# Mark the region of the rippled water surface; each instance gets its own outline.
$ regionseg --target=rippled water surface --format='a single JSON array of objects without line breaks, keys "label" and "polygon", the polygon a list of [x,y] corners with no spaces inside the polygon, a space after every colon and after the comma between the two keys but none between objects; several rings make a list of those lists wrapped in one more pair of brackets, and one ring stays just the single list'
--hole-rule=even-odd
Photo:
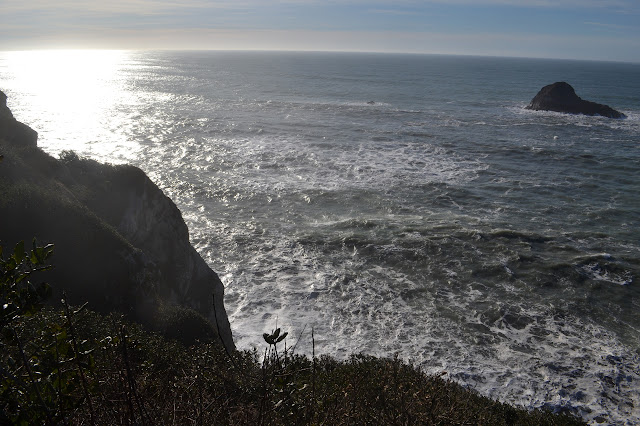
[{"label": "rippled water surface", "polygon": [[[14,115],[40,132],[39,146],[55,155],[66,148],[103,161],[136,163],[178,204],[189,226],[193,244],[225,282],[227,309],[238,348],[262,347],[261,333],[280,325],[299,338],[298,352],[310,352],[310,329],[315,329],[316,351],[342,357],[357,351],[386,356],[397,354],[422,366],[427,372],[441,372],[492,397],[529,407],[545,406],[575,412],[589,421],[623,424],[640,422],[640,183],[640,65],[546,60],[356,54],[199,52],[0,52],[0,88],[7,93]],[[523,108],[542,86],[557,81],[568,81],[583,98],[611,105],[629,116],[622,120],[527,111]]]}]

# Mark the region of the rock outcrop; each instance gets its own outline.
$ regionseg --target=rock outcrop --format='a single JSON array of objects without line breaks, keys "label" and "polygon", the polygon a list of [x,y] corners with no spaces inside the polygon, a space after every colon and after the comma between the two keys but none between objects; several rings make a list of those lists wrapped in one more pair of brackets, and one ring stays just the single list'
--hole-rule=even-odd
[{"label": "rock outcrop", "polygon": [[38,133],[28,126],[18,121],[14,118],[12,113],[6,104],[7,98],[4,92],[0,91],[0,138],[10,142],[18,143],[36,148]]},{"label": "rock outcrop", "polygon": [[589,115],[589,116],[598,115],[611,118],[626,118],[624,114],[606,105],[584,100],[579,97],[572,86],[565,82],[556,82],[542,88],[525,109],[551,111],[566,113]]},{"label": "rock outcrop", "polygon": [[[54,301],[59,299],[63,289],[73,304],[88,301],[92,309],[105,312],[119,311],[153,328],[155,323],[167,323],[157,318],[171,306],[189,308],[206,318],[215,333],[219,333],[227,348],[234,348],[230,326],[223,303],[223,286],[219,278],[190,244],[188,230],[178,208],[140,169],[132,166],[115,166],[79,158],[73,153],[63,153],[60,159],[55,159],[36,147],[27,126],[15,120],[6,106],[4,93],[0,93],[0,153],[5,158],[0,165],[0,245],[7,247],[21,240],[28,241],[35,237],[42,243],[55,243],[55,252],[51,262],[56,266],[44,276],[54,289]],[[190,313],[180,316],[191,319],[189,324],[197,324]],[[211,335],[210,330],[202,330],[201,336]],[[198,335],[198,331],[189,330],[189,336]]]}]

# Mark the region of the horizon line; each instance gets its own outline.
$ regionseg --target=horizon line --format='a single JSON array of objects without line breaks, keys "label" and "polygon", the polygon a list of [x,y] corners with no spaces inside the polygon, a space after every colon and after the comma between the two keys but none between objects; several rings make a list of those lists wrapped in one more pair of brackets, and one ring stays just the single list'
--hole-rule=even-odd
[{"label": "horizon line", "polygon": [[543,56],[507,55],[491,55],[460,53],[441,53],[406,51],[347,50],[299,49],[288,49],[284,48],[280,49],[239,48],[229,49],[213,48],[209,49],[205,48],[117,48],[94,47],[92,48],[82,47],[45,47],[43,48],[13,49],[6,49],[0,50],[0,53],[21,52],[53,52],[58,51],[62,52],[85,51],[140,52],[225,52],[266,53],[270,52],[277,53],[323,53],[356,54],[401,55],[424,56],[444,56],[478,58],[513,59],[548,60],[555,61],[600,62],[640,65],[640,61],[636,62],[632,61],[576,58],[564,58]]}]

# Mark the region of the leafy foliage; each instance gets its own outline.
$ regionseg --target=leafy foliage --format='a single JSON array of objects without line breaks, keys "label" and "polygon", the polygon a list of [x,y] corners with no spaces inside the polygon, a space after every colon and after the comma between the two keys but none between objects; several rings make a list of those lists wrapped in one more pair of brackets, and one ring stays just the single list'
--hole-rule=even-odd
[{"label": "leafy foliage", "polygon": [[8,258],[4,260],[2,247],[0,247],[0,302],[2,310],[0,316],[0,326],[4,328],[20,315],[32,315],[42,307],[42,303],[50,294],[50,287],[46,283],[32,284],[29,277],[36,272],[51,269],[51,266],[46,264],[47,259],[53,254],[53,245],[48,245],[44,247],[38,247],[34,238],[31,252],[25,251],[24,241],[19,242],[15,247],[13,252]]},{"label": "leafy foliage", "polygon": [[152,323],[153,330],[158,332],[166,338],[170,340],[175,340],[187,346],[191,346],[199,342],[205,342],[218,341],[219,337],[217,332],[214,327],[203,315],[192,309],[163,303],[158,308]]},{"label": "leafy foliage", "polygon": [[278,328],[271,333],[272,334],[265,333],[264,332],[263,337],[266,343],[268,343],[271,347],[271,345],[275,346],[286,338],[288,334],[288,332],[283,333],[282,335],[280,334],[281,330],[282,329]]}]

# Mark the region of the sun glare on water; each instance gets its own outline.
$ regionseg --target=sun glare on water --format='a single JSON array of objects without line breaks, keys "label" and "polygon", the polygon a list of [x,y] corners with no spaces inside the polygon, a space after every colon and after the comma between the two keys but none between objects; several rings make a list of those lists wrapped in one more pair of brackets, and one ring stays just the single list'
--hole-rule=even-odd
[{"label": "sun glare on water", "polygon": [[124,78],[121,72],[128,58],[128,52],[120,51],[85,50],[50,50],[48,51],[25,51],[0,53],[0,74],[4,91],[8,91],[9,105],[17,119],[26,123],[39,132],[39,145],[48,152],[55,153],[65,150],[100,152],[104,150],[105,157],[110,158],[108,151],[115,149],[113,135],[101,134],[95,130],[110,128],[108,121],[114,119],[114,110],[125,92]]}]

